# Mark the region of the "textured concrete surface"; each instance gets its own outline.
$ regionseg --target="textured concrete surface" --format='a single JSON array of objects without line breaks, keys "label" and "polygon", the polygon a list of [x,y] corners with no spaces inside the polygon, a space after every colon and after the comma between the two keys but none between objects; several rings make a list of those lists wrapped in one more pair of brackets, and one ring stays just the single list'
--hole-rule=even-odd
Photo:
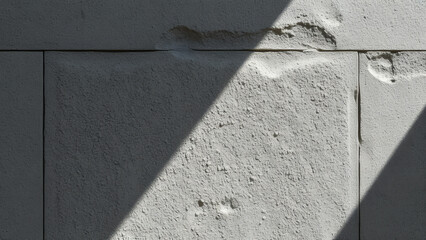
[{"label": "textured concrete surface", "polygon": [[43,107],[43,54],[39,52],[0,52],[0,173],[0,239],[33,239],[37,240],[42,239],[43,205],[43,137],[42,133]]},{"label": "textured concrete surface", "polygon": [[348,0],[216,0],[212,1],[188,0],[124,0],[58,1],[2,0],[0,6],[0,239],[149,239],[379,239],[424,239],[426,222],[426,143],[426,14],[426,1]]},{"label": "textured concrete surface", "polygon": [[397,53],[383,52],[372,52],[361,55],[361,73],[360,77],[361,101],[361,188],[362,200],[360,212],[361,216],[361,239],[424,239],[426,235],[426,111],[426,52],[401,52]]},{"label": "textured concrete surface", "polygon": [[[181,52],[109,53],[46,52],[46,59],[46,149],[46,239],[157,239],[332,239],[358,204],[357,119],[357,52],[336,53],[294,52],[281,53],[217,52]],[[358,239],[358,221],[347,227],[352,229],[344,239]]]},{"label": "textured concrete surface", "polygon": [[209,49],[251,49],[255,48],[272,49],[300,49],[315,48],[319,49],[392,50],[408,49],[412,50],[425,49],[426,30],[426,2],[421,0],[393,1],[380,0],[376,1],[365,0],[353,1],[345,0],[341,1],[333,0],[284,0],[262,1],[229,0],[200,1],[196,0],[174,1],[159,0],[155,1],[121,1],[107,0],[85,1],[78,0],[54,1],[3,0],[0,9],[0,49],[52,49],[56,50],[75,49],[80,50],[107,49],[111,50],[124,49],[131,50],[174,49],[183,47]]}]

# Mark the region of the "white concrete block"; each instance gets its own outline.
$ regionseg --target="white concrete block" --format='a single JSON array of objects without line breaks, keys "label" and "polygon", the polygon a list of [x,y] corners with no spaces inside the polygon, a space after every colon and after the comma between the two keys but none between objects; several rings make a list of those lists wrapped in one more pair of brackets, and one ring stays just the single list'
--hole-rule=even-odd
[{"label": "white concrete block", "polygon": [[366,239],[423,239],[426,234],[426,203],[426,107],[426,52],[400,52],[396,53],[384,52],[370,52],[361,56],[361,141],[361,186],[362,202],[360,211],[361,215],[361,238]]},{"label": "white concrete block", "polygon": [[381,49],[396,50],[426,49],[426,18],[424,13],[426,9],[426,2],[419,0],[397,1],[381,1],[293,0],[254,1],[232,0],[200,1],[196,0],[174,1],[159,0],[155,1],[115,1],[111,0],[93,1],[70,0],[66,1],[43,1],[3,0],[0,10],[0,33],[0,49],[16,49],[91,50],[96,49],[107,50],[143,50],[188,48],[199,49],[331,49],[379,50]]},{"label": "white concrete block", "polygon": [[43,54],[39,52],[0,52],[0,183],[0,239],[30,239],[41,240],[43,231]]},{"label": "white concrete block", "polygon": [[[287,53],[211,52],[181,52],[110,53],[80,53],[46,52],[46,207],[46,239],[62,239],[72,236],[78,239],[133,239],[141,238],[192,239],[332,239],[345,224],[358,202],[357,117],[356,111],[357,65],[357,53],[307,53],[295,52]],[[346,239],[358,239],[358,220],[349,224]]]}]

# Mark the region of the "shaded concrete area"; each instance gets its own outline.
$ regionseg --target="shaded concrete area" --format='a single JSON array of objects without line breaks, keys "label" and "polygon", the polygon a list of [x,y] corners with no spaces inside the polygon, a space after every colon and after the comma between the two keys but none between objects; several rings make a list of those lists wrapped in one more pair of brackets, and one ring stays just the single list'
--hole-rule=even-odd
[{"label": "shaded concrete area", "polygon": [[386,165],[375,181],[372,187],[368,190],[361,203],[361,239],[423,239],[426,234],[426,230],[424,226],[426,225],[426,155],[426,109],[423,110]]},{"label": "shaded concrete area", "polygon": [[[4,33],[0,40],[0,49],[83,50],[135,50],[174,49],[189,45],[193,47],[212,48],[254,49],[264,35],[268,33],[272,36],[277,35],[265,28],[271,27],[276,18],[286,9],[290,0],[254,1],[244,1],[240,0],[232,1],[223,0],[211,1],[185,0],[174,1],[160,0],[153,1],[149,0],[133,1],[98,0],[90,1],[70,0],[62,2],[47,0],[36,2],[24,0],[3,0],[0,12],[0,32]],[[203,39],[198,38],[204,33]]]},{"label": "shaded concrete area", "polygon": [[[110,237],[138,200],[151,184],[190,131],[220,93],[239,66],[236,62],[244,62],[249,53],[237,53],[239,60],[230,62],[223,58],[217,59],[217,72],[209,77],[198,77],[200,67],[195,60],[182,61],[181,65],[167,60],[167,54],[157,53],[134,54],[130,53],[66,54],[48,52],[46,60],[46,124],[52,127],[46,128],[46,206],[51,206],[46,210],[46,239],[68,238],[77,239],[106,239]],[[150,64],[142,59],[144,55],[151,59]],[[157,59],[151,55],[160,55]]]},{"label": "shaded concrete area", "polygon": [[43,229],[43,52],[0,52],[0,239],[42,239]]},{"label": "shaded concrete area", "polygon": [[425,178],[426,174],[426,108],[420,114],[383,169],[374,181],[374,183],[365,194],[361,201],[360,205],[350,217],[338,236],[337,239],[346,239],[342,236],[347,236],[351,234],[353,230],[351,226],[359,221],[358,214],[361,214],[360,227],[361,239],[422,239],[426,234],[424,227],[426,223],[425,207],[426,191],[426,182]]},{"label": "shaded concrete area", "polygon": [[[0,33],[0,50],[132,50],[175,49],[182,45],[197,49],[324,49],[357,50],[414,50],[425,49],[425,18],[426,2],[419,0],[393,1],[347,0],[300,0],[291,2],[275,0],[265,1],[260,0],[236,1],[220,0],[210,1],[188,0],[176,0],[171,2],[166,0],[141,0],[137,1],[95,0],[88,1],[74,0],[61,1],[45,0],[40,1],[16,0],[2,0],[2,7],[0,11]],[[256,39],[260,36],[264,38],[260,43]],[[282,11],[288,5],[288,12]],[[271,23],[271,19],[278,20]]]}]

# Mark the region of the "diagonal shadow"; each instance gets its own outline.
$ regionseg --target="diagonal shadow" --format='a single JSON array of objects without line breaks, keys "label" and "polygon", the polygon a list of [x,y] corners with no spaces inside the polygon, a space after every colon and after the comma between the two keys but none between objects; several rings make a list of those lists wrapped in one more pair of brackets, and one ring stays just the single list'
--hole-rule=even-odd
[{"label": "diagonal shadow", "polygon": [[346,239],[345,237],[350,236],[352,231],[352,226],[360,220],[360,239],[423,239],[426,235],[426,206],[425,202],[426,196],[426,109],[425,107],[419,116],[386,164],[373,184],[365,195],[358,207],[352,214],[336,239]]},{"label": "diagonal shadow", "polygon": [[[61,57],[61,53],[47,52],[45,62],[46,70],[45,81],[46,103],[45,123],[47,127],[45,131],[45,239],[108,239],[154,180],[177,149],[238,69],[249,56],[250,52],[235,52],[232,62],[225,59],[216,59],[217,71],[205,68],[206,75],[199,75],[201,65],[197,65],[196,61],[179,64],[168,64],[165,54],[147,52],[142,54],[120,53],[66,53],[78,63],[70,68],[55,62],[52,58]],[[226,17],[230,26],[234,20],[240,22],[245,19],[253,20],[253,13],[267,13],[257,20],[270,27],[277,16],[283,12],[290,0],[275,0],[262,5],[255,1],[234,1],[226,12],[234,15]],[[137,63],[145,55],[156,54],[160,57],[158,62],[149,63],[143,62],[154,69],[164,71],[160,80],[149,73],[134,67],[127,68],[126,63]],[[209,1],[202,3],[194,1],[192,8],[207,13],[218,7],[216,1]],[[249,37],[253,49],[262,38],[263,34],[256,34]],[[166,75],[168,71],[173,73],[174,79]]]}]

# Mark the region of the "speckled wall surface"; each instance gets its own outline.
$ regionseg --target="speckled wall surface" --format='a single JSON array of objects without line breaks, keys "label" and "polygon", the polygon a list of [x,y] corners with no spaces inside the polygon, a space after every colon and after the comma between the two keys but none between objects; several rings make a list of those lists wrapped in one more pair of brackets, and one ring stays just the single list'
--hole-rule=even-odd
[{"label": "speckled wall surface", "polygon": [[0,239],[377,239],[423,239],[426,235],[426,147],[426,35],[425,2],[417,0],[399,2],[379,1],[291,0],[277,1],[162,1],[49,1],[3,0],[0,5]]}]

